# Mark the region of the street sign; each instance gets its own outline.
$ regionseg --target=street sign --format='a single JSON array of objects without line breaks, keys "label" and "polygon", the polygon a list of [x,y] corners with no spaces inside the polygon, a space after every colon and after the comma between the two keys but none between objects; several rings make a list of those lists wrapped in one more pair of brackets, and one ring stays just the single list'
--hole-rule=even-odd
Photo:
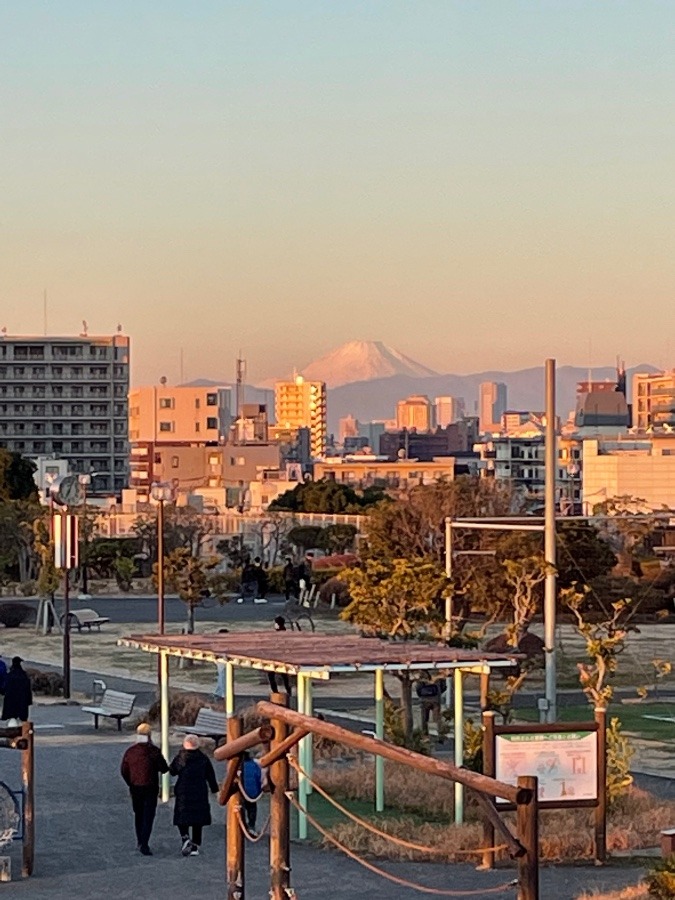
[{"label": "street sign", "polygon": [[54,548],[54,564],[57,569],[68,570],[77,568],[79,564],[79,540],[78,517],[73,515],[61,513],[54,516],[53,530]]}]

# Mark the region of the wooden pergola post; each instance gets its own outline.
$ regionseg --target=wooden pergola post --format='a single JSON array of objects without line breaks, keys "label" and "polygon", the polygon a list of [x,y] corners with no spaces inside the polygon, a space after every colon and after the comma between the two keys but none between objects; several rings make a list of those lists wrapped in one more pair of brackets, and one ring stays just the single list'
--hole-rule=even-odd
[{"label": "wooden pergola post", "polygon": [[[244,837],[239,823],[241,803],[240,793],[238,788],[231,792],[227,802],[226,825],[226,864],[227,886],[227,900],[245,900],[245,870]],[[241,717],[231,716],[227,720],[227,739],[228,743],[235,740],[241,736],[242,728]]]},{"label": "wooden pergola post", "polygon": [[[271,789],[270,804],[270,840],[271,900],[287,900],[290,883],[290,805],[287,795],[289,787],[289,767],[286,755],[282,754],[270,767],[269,777]],[[272,719],[271,723],[274,729],[274,735],[270,750],[273,754],[288,737],[288,726],[282,719]],[[271,702],[286,708],[288,701],[286,694],[271,694]]]},{"label": "wooden pergola post", "polygon": [[[169,660],[167,652],[162,649],[159,660],[160,682],[160,743],[162,755],[169,762],[170,749],[169,742],[170,708],[169,679]],[[161,775],[161,800],[164,804],[170,800],[170,776],[168,772]]]},{"label": "wooden pergola post", "polygon": [[[375,669],[375,737],[379,740],[384,740],[384,672],[382,668]],[[375,756],[375,812],[384,812],[384,760],[379,754]]]},{"label": "wooden pergola post", "polygon": [[[495,777],[495,741],[494,728],[495,712],[490,710],[483,710],[482,715],[483,745],[483,773],[491,777]],[[482,856],[482,867],[488,869],[494,868],[495,852],[491,849],[495,844],[495,829],[493,824],[487,816],[483,820],[483,840],[484,848]]]},{"label": "wooden pergola post", "polygon": [[[297,673],[297,709],[300,714],[305,714],[306,704],[306,679],[303,674]],[[298,772],[298,800],[301,807],[306,810],[309,796],[307,779],[303,772]],[[308,835],[307,815],[300,809],[298,813],[298,840],[306,840]],[[298,749],[299,763],[306,773],[307,749],[307,741],[312,739],[310,734],[300,742]]]}]

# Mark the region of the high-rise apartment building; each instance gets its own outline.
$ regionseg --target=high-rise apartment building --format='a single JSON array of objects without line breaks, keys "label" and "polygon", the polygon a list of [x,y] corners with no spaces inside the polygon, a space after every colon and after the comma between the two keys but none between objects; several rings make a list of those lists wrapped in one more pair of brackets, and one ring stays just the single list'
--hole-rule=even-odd
[{"label": "high-rise apartment building", "polygon": [[55,456],[67,460],[69,469],[74,472],[95,474],[89,490],[93,493],[119,492],[126,486],[128,475],[128,407],[130,339],[119,333],[112,336],[93,336],[61,337],[0,335],[0,445],[29,457]]},{"label": "high-rise apartment building", "polygon": [[284,381],[275,383],[275,412],[277,428],[285,429],[310,428],[310,448],[313,457],[321,457],[325,455],[327,438],[326,383],[318,381],[307,381],[301,376],[297,376],[291,381]]},{"label": "high-rise apartment building", "polygon": [[675,369],[667,372],[649,374],[645,373],[635,373],[632,377],[632,425],[640,431],[661,426],[675,427]]},{"label": "high-rise apartment building", "polygon": [[431,431],[435,426],[434,406],[426,395],[413,395],[404,400],[398,401],[396,409],[396,423],[397,429],[415,430],[419,432]]},{"label": "high-rise apartment building", "polygon": [[504,383],[490,382],[484,382],[479,385],[479,428],[482,433],[500,430],[502,417],[507,408],[507,388]]},{"label": "high-rise apartment building", "polygon": [[435,407],[435,415],[436,425],[441,428],[445,428],[449,425],[454,423],[465,415],[465,402],[463,398],[448,396],[435,397],[434,403]]}]

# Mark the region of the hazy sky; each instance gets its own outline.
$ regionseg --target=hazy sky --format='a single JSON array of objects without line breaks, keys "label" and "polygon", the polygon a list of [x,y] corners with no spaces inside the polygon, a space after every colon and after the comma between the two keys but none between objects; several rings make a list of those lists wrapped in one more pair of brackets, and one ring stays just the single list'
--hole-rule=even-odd
[{"label": "hazy sky", "polygon": [[178,379],[181,346],[187,376],[233,377],[235,353],[242,348],[252,381],[283,374],[347,339],[382,339],[439,371],[465,372],[537,364],[551,354],[561,363],[612,364],[618,352],[629,361],[675,366],[675,3],[671,0],[520,2],[513,0],[386,0],[271,0],[267,2],[110,0],[8,0],[0,5],[0,323],[12,333],[42,331],[42,290],[49,291],[49,331],[78,332],[85,318],[92,332],[112,332],[119,322],[133,338],[135,380]]}]

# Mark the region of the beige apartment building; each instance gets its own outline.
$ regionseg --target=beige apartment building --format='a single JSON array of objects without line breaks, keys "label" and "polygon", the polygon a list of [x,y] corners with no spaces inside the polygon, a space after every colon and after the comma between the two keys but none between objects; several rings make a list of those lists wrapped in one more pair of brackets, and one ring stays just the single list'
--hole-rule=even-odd
[{"label": "beige apartment building", "polygon": [[178,444],[183,443],[217,443],[227,438],[231,417],[231,391],[229,387],[192,387],[161,384],[156,386],[144,386],[132,389],[129,393],[129,440],[133,443],[141,442]]},{"label": "beige apartment building", "polygon": [[312,456],[316,458],[324,456],[326,450],[327,436],[326,383],[318,381],[307,381],[301,376],[297,376],[291,381],[280,381],[275,384],[275,413],[277,429],[288,431],[307,427],[310,432],[310,448]]},{"label": "beige apartment building", "polygon": [[635,373],[632,378],[632,425],[639,431],[644,431],[650,427],[666,426],[675,428],[675,369],[670,371],[652,374],[642,373]]},{"label": "beige apartment building", "polygon": [[378,486],[403,490],[410,487],[433,483],[440,480],[454,480],[455,462],[454,457],[435,458],[432,462],[422,462],[414,460],[401,460],[393,461],[364,456],[360,457],[350,457],[323,460],[314,464],[314,480],[331,479],[354,487],[365,488],[371,486]]},{"label": "beige apartment building", "polygon": [[583,499],[584,513],[591,512],[596,505],[616,497],[630,497],[642,500],[648,506],[656,510],[667,508],[675,511],[675,434],[666,434],[640,439],[610,440],[583,440]]},{"label": "beige apartment building", "polygon": [[423,395],[413,395],[397,403],[396,412],[396,430],[415,430],[419,432],[426,432],[432,430],[435,426],[435,409],[429,398]]}]

